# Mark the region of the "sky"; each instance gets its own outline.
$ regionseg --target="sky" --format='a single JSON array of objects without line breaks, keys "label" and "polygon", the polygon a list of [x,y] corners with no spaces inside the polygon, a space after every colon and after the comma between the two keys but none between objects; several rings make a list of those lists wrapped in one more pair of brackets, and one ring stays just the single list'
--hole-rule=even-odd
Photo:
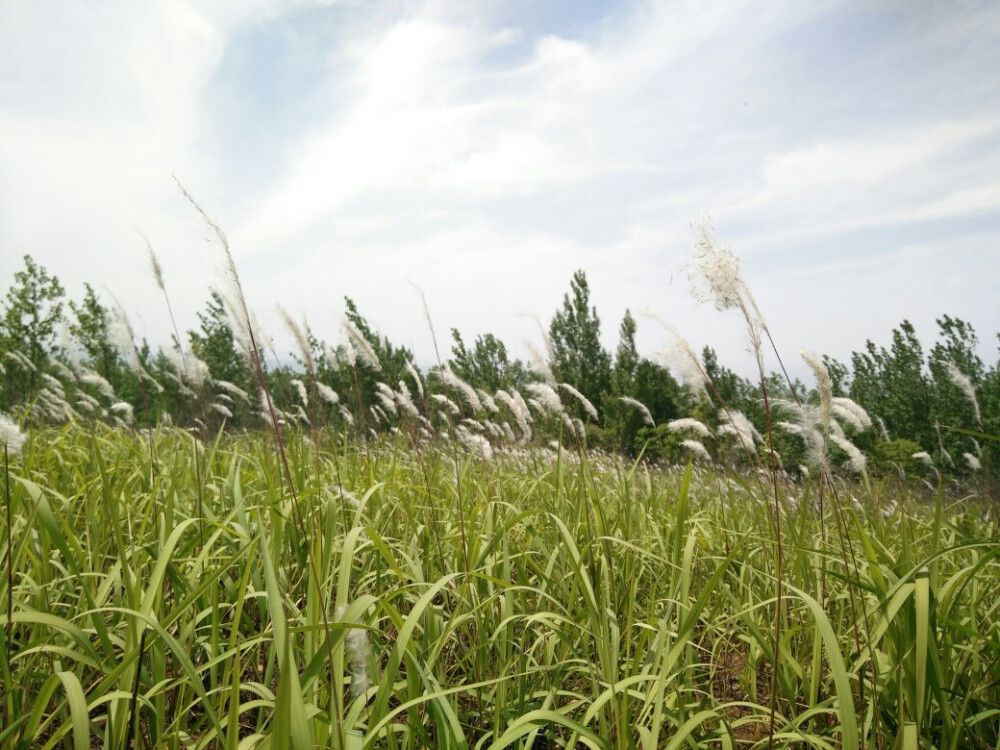
[{"label": "sky", "polygon": [[935,319],[947,313],[975,325],[985,361],[996,362],[1000,313],[1000,6],[994,1],[727,2],[558,0],[404,1],[100,2],[0,1],[0,289],[6,289],[28,253],[80,300],[86,281],[105,299],[119,298],[137,332],[155,345],[168,343],[172,324],[150,269],[144,234],[155,248],[181,329],[195,328],[213,285],[223,283],[223,251],[175,183],[178,179],[227,234],[250,306],[281,351],[292,347],[278,304],[330,343],[338,343],[346,294],[375,328],[429,366],[436,358],[418,287],[444,353],[454,327],[469,341],[490,331],[521,357],[561,305],[575,270],[585,271],[606,346],[613,351],[626,308],[639,318],[638,350],[650,358],[668,344],[661,327],[638,314],[647,308],[675,326],[696,349],[711,345],[727,366],[747,375],[754,369],[742,319],[694,299],[685,263],[701,216],[710,221],[717,241],[734,249],[779,350],[793,372],[809,379],[798,354],[803,348],[846,361],[869,340],[888,346],[893,328],[910,319],[927,348],[936,337]]}]

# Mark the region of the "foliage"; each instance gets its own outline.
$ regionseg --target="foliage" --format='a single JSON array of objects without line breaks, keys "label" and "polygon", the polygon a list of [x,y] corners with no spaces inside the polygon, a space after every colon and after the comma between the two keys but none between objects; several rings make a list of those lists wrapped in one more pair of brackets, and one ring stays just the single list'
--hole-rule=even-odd
[{"label": "foliage", "polygon": [[86,354],[86,365],[113,384],[118,378],[121,368],[117,352],[110,342],[109,337],[111,322],[111,315],[109,310],[99,299],[89,283],[84,283],[84,297],[79,304],[70,299],[69,306],[74,316],[74,320],[70,321],[68,327],[70,333]]},{"label": "foliage", "polygon": [[524,365],[519,359],[510,360],[505,344],[491,333],[477,336],[471,350],[466,346],[459,331],[452,327],[452,357],[448,363],[454,373],[460,378],[474,387],[493,393],[500,389],[514,388],[520,390],[533,379]]},{"label": "foliage", "polygon": [[913,457],[923,451],[920,445],[912,440],[899,438],[888,441],[878,442],[875,455],[878,460],[875,468],[884,471],[900,471],[909,476],[919,476],[926,470],[920,460]]},{"label": "foliage", "polygon": [[904,436],[926,447],[934,444],[935,440],[931,417],[932,384],[926,374],[924,353],[912,324],[905,320],[892,333],[891,349],[878,348],[869,339],[865,351],[852,353],[853,377],[851,385],[851,397],[865,408],[883,419],[890,436]]},{"label": "foliage", "polygon": [[[611,359],[600,343],[600,321],[595,308],[590,306],[590,292],[585,273],[578,271],[573,274],[570,293],[564,296],[562,308],[555,313],[549,327],[549,336],[551,343],[553,360],[550,365],[558,381],[568,383],[579,391],[593,404],[600,404],[602,395],[608,391],[611,379]],[[586,418],[586,413],[580,405],[573,403],[571,408],[579,418]]]},{"label": "foliage", "polygon": [[219,292],[212,290],[204,311],[198,312],[199,331],[188,331],[188,339],[192,353],[206,363],[214,379],[229,382],[250,393],[255,392],[253,378],[246,357],[238,348],[227,315],[224,301]]},{"label": "foliage", "polygon": [[[994,747],[998,741],[996,664],[1000,559],[995,516],[985,524],[976,505],[846,486],[861,502],[820,516],[808,485],[758,486],[753,477],[694,469],[651,472],[600,454],[503,453],[488,462],[395,439],[319,450],[303,431],[286,433],[289,469],[300,494],[303,523],[296,523],[270,437],[222,434],[205,443],[182,430],[158,428],[149,437],[97,426],[32,431],[22,454],[9,465],[9,513],[0,514],[0,538],[11,544],[0,586],[0,745],[7,747],[216,747],[449,748],[472,747],[714,748],[766,743],[773,718],[776,745],[819,747]],[[775,531],[764,501],[776,491],[788,521],[782,637],[773,648]],[[151,450],[162,469],[149,472]],[[774,692],[759,675],[774,675]]]},{"label": "foliage", "polygon": [[[7,290],[0,319],[0,345],[4,352],[15,350],[27,358],[33,367],[10,368],[7,373],[7,392],[12,393],[16,390],[25,401],[35,392],[39,382],[39,370],[45,366],[53,349],[56,331],[62,314],[64,290],[57,278],[33,260],[30,255],[24,255],[24,269],[14,272],[14,284]],[[15,369],[19,371],[15,377]]]}]

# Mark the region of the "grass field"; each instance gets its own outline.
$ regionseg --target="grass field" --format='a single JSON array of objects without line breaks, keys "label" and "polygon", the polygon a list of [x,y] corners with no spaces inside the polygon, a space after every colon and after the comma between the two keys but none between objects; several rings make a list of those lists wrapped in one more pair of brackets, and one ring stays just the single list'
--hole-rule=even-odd
[{"label": "grass field", "polygon": [[1,747],[666,748],[737,747],[1000,748],[1000,553],[995,514],[971,501],[908,490],[896,480],[823,484],[688,467],[657,469],[578,451],[499,451],[488,461],[448,444],[415,446],[401,437],[361,445],[340,443],[334,434],[288,433],[283,464],[273,433],[221,435],[207,443],[182,430],[163,428],[149,434],[78,425],[32,432],[22,454],[10,457],[3,531]]}]

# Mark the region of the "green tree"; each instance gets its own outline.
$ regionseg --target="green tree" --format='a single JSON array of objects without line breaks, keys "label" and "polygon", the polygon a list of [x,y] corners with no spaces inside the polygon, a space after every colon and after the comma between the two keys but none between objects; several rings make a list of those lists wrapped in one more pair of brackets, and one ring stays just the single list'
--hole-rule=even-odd
[{"label": "green tree", "polygon": [[110,312],[101,302],[89,283],[84,283],[84,299],[78,304],[71,300],[69,305],[75,319],[69,323],[69,331],[85,352],[87,357],[86,365],[112,383],[116,382],[119,369],[118,354],[107,338],[111,321]]},{"label": "green tree", "polygon": [[850,368],[846,365],[838,360],[823,354],[822,361],[828,372],[831,382],[831,389],[833,397],[846,397],[850,389]]},{"label": "green tree", "polygon": [[864,352],[852,352],[853,379],[851,385],[850,396],[874,417],[881,416],[891,437],[911,439],[928,449],[936,445],[936,436],[931,416],[932,384],[926,373],[923,349],[910,322],[905,319],[892,334],[892,343],[890,349],[878,348],[869,340]]},{"label": "green tree", "polygon": [[372,420],[369,410],[372,405],[378,403],[376,382],[382,381],[394,389],[398,387],[399,381],[407,377],[406,365],[413,362],[413,356],[409,349],[393,345],[388,338],[377,334],[365,317],[361,315],[354,301],[349,297],[345,297],[346,312],[345,316],[350,324],[370,346],[378,361],[381,371],[360,364],[360,360],[349,377],[357,379],[342,395],[353,394],[351,407],[359,426],[369,426]]},{"label": "green tree", "polygon": [[[985,373],[980,391],[980,399],[983,423],[983,431],[989,435],[1000,436],[1000,332],[997,336],[998,347],[997,352],[998,358],[990,369]],[[1000,473],[1000,444],[990,441],[983,441],[984,456],[983,465],[989,478],[990,491],[994,502],[1000,500],[997,483],[997,478]]]},{"label": "green tree", "polygon": [[[979,430],[982,426],[982,413],[977,411],[965,390],[954,379],[949,368],[953,366],[967,378],[979,404],[986,367],[976,352],[978,345],[978,338],[972,325],[959,319],[945,315],[936,321],[939,328],[939,339],[932,348],[928,360],[934,391],[930,416],[933,422],[940,425]],[[958,464],[967,470],[968,466],[962,459],[962,453],[969,452],[975,455],[983,447],[967,436],[945,430],[940,439]]]},{"label": "green tree", "polygon": [[452,327],[452,357],[448,363],[453,372],[460,378],[474,387],[493,393],[502,388],[521,388],[529,379],[527,369],[520,360],[510,360],[505,344],[491,333],[477,336],[471,350],[466,346],[459,331]]},{"label": "green tree", "polygon": [[619,328],[619,342],[612,367],[610,389],[604,396],[602,414],[604,425],[616,447],[620,450],[630,453],[634,450],[638,433],[646,423],[644,415],[634,407],[623,403],[620,397],[629,397],[636,398],[636,375],[640,361],[635,342],[636,321],[627,309]]},{"label": "green tree", "polygon": [[[593,404],[601,404],[603,395],[609,391],[611,378],[611,358],[600,342],[600,321],[595,308],[590,306],[589,297],[590,293],[585,274],[582,270],[574,273],[571,283],[571,293],[564,296],[562,309],[556,312],[550,324],[549,332],[553,353],[552,370],[558,380],[570,384],[578,390]],[[586,416],[582,407],[574,404],[573,409],[582,419]]]},{"label": "green tree", "polygon": [[[14,273],[14,283],[6,294],[0,325],[0,340],[4,351],[17,350],[31,361],[35,368],[24,372],[20,381],[22,398],[26,399],[35,391],[39,381],[39,371],[44,367],[53,348],[56,328],[62,316],[64,290],[56,277],[51,275],[27,254],[23,258],[25,268]],[[10,381],[13,368],[8,368],[8,389],[13,385]]]},{"label": "green tree", "polygon": [[755,406],[754,401],[757,396],[755,386],[748,380],[720,364],[716,352],[711,347],[705,346],[702,352],[702,360],[706,374],[714,385],[713,399],[717,397],[721,399],[726,407],[746,413],[753,410]]},{"label": "green tree", "polygon": [[253,377],[245,357],[238,349],[226,312],[224,301],[219,293],[213,289],[204,311],[197,313],[200,331],[188,331],[188,338],[192,352],[207,364],[213,379],[227,381],[237,386],[252,395],[255,391]]}]

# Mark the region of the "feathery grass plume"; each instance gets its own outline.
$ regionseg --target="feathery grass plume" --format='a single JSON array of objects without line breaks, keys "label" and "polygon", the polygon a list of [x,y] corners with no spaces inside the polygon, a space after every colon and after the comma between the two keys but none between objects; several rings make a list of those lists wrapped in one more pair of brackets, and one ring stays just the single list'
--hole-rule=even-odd
[{"label": "feathery grass plume", "polygon": [[165,285],[162,269],[151,242],[147,236],[137,228],[133,227],[145,242],[147,249],[151,268],[156,285],[161,291],[164,297],[178,346],[180,350],[182,360],[185,360],[185,353],[183,349],[182,339],[172,310],[172,306]]},{"label": "feathery grass plume", "polygon": [[537,412],[539,416],[543,417],[547,415],[548,411],[542,403],[538,399],[534,398],[529,398],[527,401],[528,406],[532,408]]},{"label": "feathery grass plume", "polygon": [[[354,699],[364,695],[371,685],[368,666],[371,658],[371,651],[367,628],[352,624],[347,633],[345,640],[347,658],[350,666],[351,676],[350,694]],[[338,487],[342,496],[354,507],[358,507],[359,503],[355,497],[345,490]],[[347,609],[346,605],[338,605],[336,612],[336,619],[342,619],[346,613]]]},{"label": "feathery grass plume", "polygon": [[969,466],[973,471],[977,471],[981,469],[981,463],[977,457],[971,453],[965,452],[963,456]]},{"label": "feathery grass plume", "polygon": [[432,394],[430,398],[446,407],[453,416],[458,416],[461,411],[457,404],[456,404],[447,396],[443,394]]},{"label": "feathery grass plume", "polygon": [[238,301],[234,300],[228,291],[218,286],[212,285],[212,291],[218,294],[223,303],[223,309],[225,316],[225,323],[233,337],[233,341],[251,370],[255,372],[254,350],[248,320],[253,324],[254,330],[258,330],[255,318],[251,318],[249,311],[244,312]]},{"label": "feathery grass plume", "polygon": [[481,388],[475,388],[476,392],[482,404],[486,410],[493,414],[499,413],[499,409],[491,395]]},{"label": "feathery grass plume", "polygon": [[514,400],[511,394],[506,391],[500,389],[495,392],[494,397],[495,401],[504,404],[512,414],[516,417],[519,411],[519,408],[517,404]]},{"label": "feathery grass plume", "polygon": [[866,459],[863,453],[848,439],[835,435],[831,435],[830,440],[846,453],[849,459],[848,466],[856,473],[860,474],[864,473],[866,464]]},{"label": "feathery grass plume", "polygon": [[717,429],[718,434],[723,435],[729,434],[737,437],[750,449],[754,448],[758,441],[763,443],[763,438],[752,423],[742,412],[734,410],[720,410],[719,418],[722,423]]},{"label": "feathery grass plume", "polygon": [[213,220],[190,194],[178,178],[174,175],[175,181],[184,196],[199,214],[205,223],[214,233],[223,249],[226,263],[226,269],[238,306],[237,310],[240,314],[237,319],[241,328],[249,334],[251,323],[249,309],[243,293],[243,289],[227,237],[217,222]]},{"label": "feathery grass plume", "polygon": [[560,383],[559,387],[566,391],[575,398],[583,407],[586,413],[592,417],[595,422],[600,422],[597,410],[589,400],[578,390],[569,383]]},{"label": "feathery grass plume", "polygon": [[344,405],[340,405],[338,410],[341,417],[350,427],[354,427],[354,419],[352,414],[350,410]]},{"label": "feathery grass plume", "polygon": [[320,398],[332,405],[336,405],[339,401],[339,395],[329,386],[322,382],[316,381],[315,385]]},{"label": "feathery grass plume", "polygon": [[219,388],[247,403],[249,403],[250,399],[248,394],[245,391],[229,381],[219,380],[214,380],[214,384]]},{"label": "feathery grass plume", "polygon": [[114,305],[112,309],[112,319],[107,331],[108,341],[122,356],[127,367],[138,374],[143,369],[135,343],[135,335],[127,314],[117,299],[111,294]]},{"label": "feathery grass plume", "polygon": [[828,430],[831,417],[833,400],[832,395],[832,383],[827,368],[820,358],[810,351],[803,349],[800,353],[801,357],[813,371],[817,380],[817,384],[820,397],[820,406],[819,419],[821,431],[825,435]]},{"label": "feathery grass plume", "polygon": [[149,239],[143,232],[133,227],[145,241],[147,248],[150,266],[156,285],[162,292],[166,292],[162,269],[161,265]]},{"label": "feathery grass plume", "polygon": [[298,348],[304,364],[308,373],[312,374],[315,371],[311,348],[306,331],[308,331],[308,324],[304,322],[304,328],[294,321],[287,311],[280,305],[278,305],[279,314],[286,327],[291,333],[295,341]]},{"label": "feathery grass plume", "polygon": [[674,326],[659,317],[656,313],[649,309],[641,310],[641,315],[661,325],[671,338],[671,344],[656,353],[658,358],[672,371],[682,385],[686,386],[696,398],[705,393],[708,377],[701,359],[688,342]]},{"label": "feathery grass plume", "polygon": [[263,389],[260,389],[258,395],[259,413],[266,421],[270,421],[270,411],[273,406],[273,408],[276,416],[280,418],[284,415],[281,409],[278,408],[277,404],[269,401],[267,393],[265,393]]},{"label": "feathery grass plume", "polygon": [[717,309],[721,311],[738,307],[742,304],[745,285],[740,270],[741,261],[729,247],[717,243],[711,235],[710,219],[703,215],[695,227],[695,243],[691,254],[687,261],[687,269],[690,280],[707,284],[707,290],[692,289],[695,296],[703,301],[713,301]]},{"label": "feathery grass plume", "polygon": [[197,399],[197,395],[192,389],[188,387],[180,377],[167,371],[164,376],[176,385],[180,394],[186,398]]},{"label": "feathery grass plume", "polygon": [[476,435],[460,426],[456,430],[456,434],[458,434],[460,441],[464,443],[466,447],[478,452],[479,456],[486,461],[491,461],[494,456],[493,448],[488,439],[481,435]]},{"label": "feathery grass plume", "polygon": [[210,405],[210,408],[225,417],[229,419],[233,418],[233,413],[227,406],[219,402],[215,402]]},{"label": "feathery grass plume", "polygon": [[529,423],[533,422],[530,412],[524,399],[521,393],[512,387],[508,392],[509,392],[517,405],[521,413],[522,413]]},{"label": "feathery grass plume", "polygon": [[48,373],[41,373],[41,379],[46,382],[53,393],[64,399],[65,397],[65,393],[62,382]]},{"label": "feathery grass plume", "polygon": [[533,433],[529,424],[530,418],[527,408],[519,394],[517,399],[512,393],[502,390],[498,390],[495,395],[497,400],[505,404],[508,408],[517,423],[522,436],[522,439],[526,441],[531,439]]},{"label": "feathery grass plume", "polygon": [[690,430],[703,437],[710,437],[711,433],[709,429],[705,424],[698,420],[693,418],[679,418],[671,421],[667,423],[668,431],[673,433],[685,430]]},{"label": "feathery grass plume", "polygon": [[573,419],[567,412],[562,412],[560,416],[565,427],[564,436],[572,436],[577,443],[582,443],[585,438],[585,431],[583,427],[582,421]]},{"label": "feathery grass plume", "polygon": [[326,361],[330,369],[335,372],[339,371],[341,360],[336,350],[333,349],[330,345],[325,342],[322,343],[323,353],[323,357]]},{"label": "feathery grass plume", "polygon": [[385,410],[376,404],[373,404],[369,409],[370,412],[375,420],[376,424],[384,423],[388,423],[389,421],[388,415]]},{"label": "feathery grass plume", "polygon": [[394,416],[398,415],[395,392],[384,383],[378,382],[376,385],[378,389],[376,396],[384,407],[386,412],[390,413]]},{"label": "feathery grass plume", "polygon": [[646,405],[640,401],[632,397],[626,396],[622,396],[618,399],[627,405],[637,408],[643,416],[644,421],[651,426],[655,427],[655,421],[650,411]]},{"label": "feathery grass plume", "polygon": [[407,360],[405,363],[405,368],[413,379],[417,389],[418,395],[422,400],[424,397],[424,391],[421,376],[419,372],[411,361]]},{"label": "feathery grass plume", "polygon": [[79,379],[81,383],[94,386],[100,393],[110,400],[116,399],[116,395],[112,386],[107,380],[95,372],[84,369]]},{"label": "feathery grass plume", "polygon": [[124,401],[120,401],[113,404],[109,407],[112,412],[118,414],[122,415],[122,419],[128,424],[131,424],[134,420],[134,411],[132,405],[129,403]]},{"label": "feathery grass plume", "polygon": [[946,372],[950,380],[962,391],[973,407],[977,424],[982,425],[982,421],[980,409],[973,384],[970,378],[966,375],[951,361],[945,361],[944,364]]},{"label": "feathery grass plume", "polygon": [[301,402],[304,406],[308,406],[308,396],[306,387],[302,380],[297,378],[292,378],[290,382],[296,390]]},{"label": "feathery grass plume", "polygon": [[931,455],[926,451],[921,451],[916,453],[912,454],[911,458],[915,459],[928,467],[933,468],[933,461]]},{"label": "feathery grass plume", "polygon": [[692,452],[695,457],[707,461],[711,461],[711,457],[704,445],[699,441],[692,439],[686,439],[681,442],[680,445]]},{"label": "feathery grass plume", "polygon": [[835,420],[830,420],[824,427],[821,406],[784,399],[771,399],[772,408],[791,415],[795,421],[777,421],[775,426],[802,439],[805,447],[805,456],[809,465],[828,474],[829,468],[827,439],[832,434],[844,439],[843,430]]},{"label": "feathery grass plume", "polygon": [[471,418],[465,418],[460,421],[465,426],[478,432],[484,432],[485,430],[483,423],[478,420]]},{"label": "feathery grass plume", "polygon": [[383,370],[374,350],[371,345],[365,338],[346,318],[343,322],[343,329],[349,344],[351,344],[351,352],[349,356],[348,364],[353,367],[356,360],[354,356],[360,356],[361,360],[367,365],[378,372]]},{"label": "feathery grass plume", "polygon": [[767,331],[767,325],[741,273],[741,261],[731,248],[721,244],[714,238],[709,218],[702,216],[694,228],[695,241],[686,263],[690,280],[696,284],[701,283],[705,288],[692,287],[692,294],[701,301],[712,301],[718,310],[739,309],[746,320],[756,356],[760,359],[760,331]]},{"label": "feathery grass plume", "polygon": [[530,383],[526,385],[526,389],[534,395],[534,399],[529,400],[529,404],[533,400],[538,403],[542,412],[549,412],[555,415],[563,414],[563,408],[561,400],[555,389],[547,383]]},{"label": "feathery grass plume", "polygon": [[86,392],[79,389],[76,394],[77,398],[77,404],[85,403],[89,406],[91,411],[100,408],[100,403],[92,396]]},{"label": "feathery grass plume", "polygon": [[0,375],[6,375],[6,370],[1,361],[0,363]]},{"label": "feathery grass plume", "polygon": [[859,432],[863,432],[872,427],[872,421],[866,410],[850,398],[844,397],[833,397],[831,407],[835,415],[842,421],[850,425]]},{"label": "feathery grass plume", "polygon": [[65,394],[61,395],[49,387],[43,387],[38,396],[38,401],[43,410],[53,421],[60,422],[68,422],[78,416],[75,411],[65,399]]},{"label": "feathery grass plume", "polygon": [[548,363],[538,348],[531,341],[524,341],[525,345],[529,352],[528,369],[542,378],[543,382],[553,388],[557,387],[557,381]]},{"label": "feathery grass plume", "polygon": [[345,329],[342,346],[344,362],[352,369],[356,367],[357,355],[353,345],[351,342],[351,338],[347,333]]},{"label": "feathery grass plume", "polygon": [[[442,360],[440,353],[435,330],[431,317],[426,297],[422,289],[415,282],[409,281],[410,285],[414,288],[420,297],[427,325],[430,332],[435,353],[435,358],[440,366]],[[418,382],[418,389],[420,393],[420,397],[423,398],[423,393],[422,388],[419,384],[419,376],[415,376]]]},{"label": "feathery grass plume", "polygon": [[20,430],[20,428],[17,423],[5,414],[0,413],[0,446],[4,446],[7,452],[11,456],[19,455],[28,437]]},{"label": "feathery grass plume", "polygon": [[210,369],[207,363],[192,352],[185,353],[175,348],[170,348],[164,352],[180,379],[198,393],[202,392],[206,386],[212,382]]},{"label": "feathery grass plume", "polygon": [[528,368],[538,374],[553,388],[557,388],[557,381],[548,363],[555,361],[555,355],[549,335],[539,318],[535,315],[528,313],[518,313],[517,317],[531,319],[536,325],[545,350],[544,355],[531,340],[524,342],[529,352]]},{"label": "feathery grass plume", "polygon": [[16,349],[11,349],[4,354],[7,359],[17,364],[22,368],[30,372],[35,372],[38,370],[28,357]]},{"label": "feathery grass plume", "polygon": [[395,393],[396,402],[402,411],[414,418],[420,418],[420,413],[414,403],[409,390],[404,380],[400,380],[398,384],[398,388]]},{"label": "feathery grass plume", "polygon": [[440,379],[442,383],[456,390],[461,395],[462,399],[474,413],[480,412],[483,408],[475,389],[463,380],[453,373],[449,365],[445,364],[444,366],[431,370],[430,374]]},{"label": "feathery grass plume", "polygon": [[52,362],[52,367],[55,372],[67,382],[77,382],[77,375],[68,367],[59,360],[54,359]]},{"label": "feathery grass plume", "polygon": [[776,421],[775,426],[790,434],[799,436],[803,435],[805,431],[801,425],[785,421]]},{"label": "feathery grass plume", "polygon": [[[356,495],[340,485],[335,484],[330,487],[338,497],[344,501],[355,510],[361,506],[361,502]],[[337,616],[342,618],[344,607],[338,608]]]},{"label": "feathery grass plume", "polygon": [[886,442],[890,442],[890,436],[887,429],[884,421],[881,417],[876,415],[873,419],[874,423],[879,426],[879,433],[882,439]]}]

